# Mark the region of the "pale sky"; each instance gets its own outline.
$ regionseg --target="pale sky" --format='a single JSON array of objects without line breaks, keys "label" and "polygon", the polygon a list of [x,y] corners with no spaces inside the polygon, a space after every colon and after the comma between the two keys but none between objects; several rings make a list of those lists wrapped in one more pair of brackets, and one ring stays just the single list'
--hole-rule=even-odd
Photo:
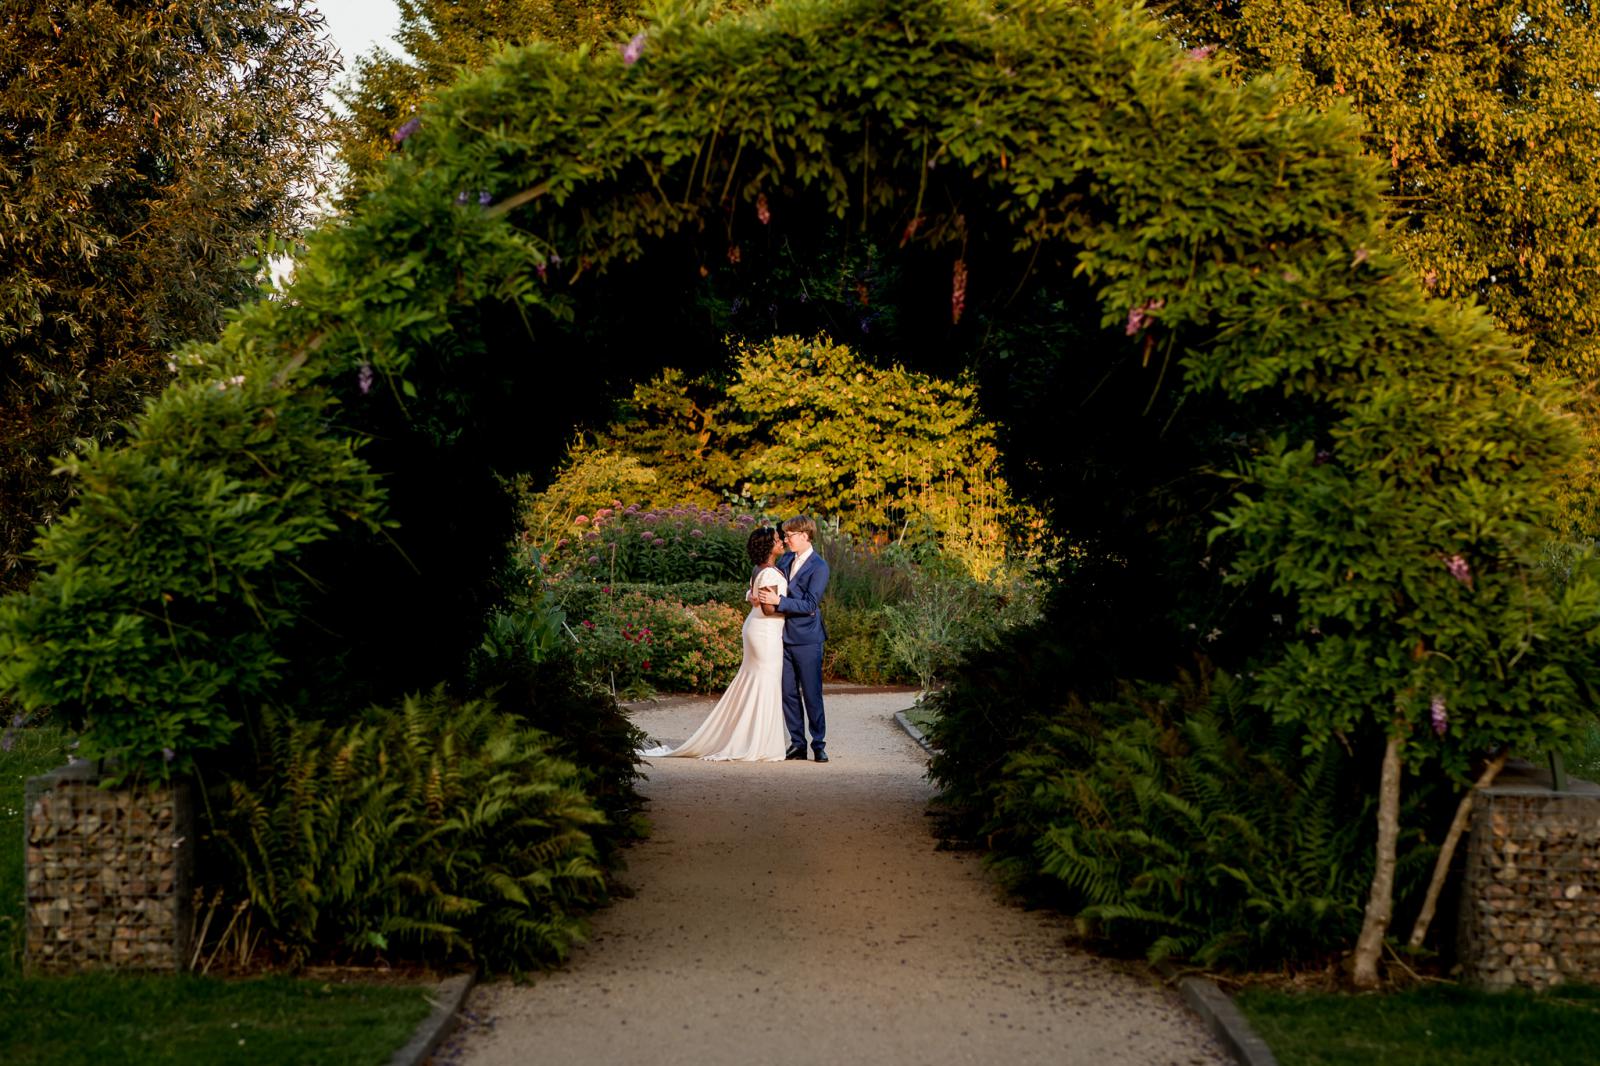
[{"label": "pale sky", "polygon": [[375,44],[382,45],[392,52],[399,50],[390,37],[398,25],[399,15],[393,0],[319,0],[314,4],[326,18],[326,28],[340,52],[347,72],[357,57],[364,54]]}]

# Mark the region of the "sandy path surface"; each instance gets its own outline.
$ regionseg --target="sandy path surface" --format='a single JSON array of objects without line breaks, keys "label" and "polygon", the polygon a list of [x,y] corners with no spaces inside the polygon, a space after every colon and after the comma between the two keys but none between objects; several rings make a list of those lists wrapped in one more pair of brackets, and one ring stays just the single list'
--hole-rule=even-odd
[{"label": "sandy path surface", "polygon": [[[923,812],[931,793],[922,752],[891,719],[910,702],[904,693],[838,693],[828,696],[830,763],[735,764],[658,758],[647,771],[653,835],[630,851],[625,879],[637,894],[594,916],[594,938],[561,970],[523,985],[495,981],[476,988],[468,1007],[481,1022],[464,1028],[435,1061],[476,1064],[726,1064],[891,1063],[1210,1064],[1230,1061],[1173,993],[1066,945],[1061,922],[1002,901],[973,856],[937,851]],[[654,737],[674,743],[691,734],[713,701],[674,701],[635,712],[635,720]]]}]

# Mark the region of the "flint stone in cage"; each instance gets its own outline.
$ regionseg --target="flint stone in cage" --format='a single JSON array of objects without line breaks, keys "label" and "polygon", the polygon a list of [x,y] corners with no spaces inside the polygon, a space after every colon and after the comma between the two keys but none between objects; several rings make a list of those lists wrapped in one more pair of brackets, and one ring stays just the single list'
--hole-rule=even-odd
[{"label": "flint stone in cage", "polygon": [[189,787],[185,782],[159,788],[101,788],[94,766],[84,760],[28,780],[25,784],[25,850],[26,962],[29,972],[70,972],[103,968],[166,971],[186,969],[191,927],[194,848],[194,811]]},{"label": "flint stone in cage", "polygon": [[1568,777],[1566,790],[1553,791],[1550,771],[1519,762],[1510,763],[1493,786],[1478,793],[1474,803],[1460,918],[1460,957],[1467,980],[1488,988],[1546,988],[1571,981],[1600,984],[1600,785]]}]

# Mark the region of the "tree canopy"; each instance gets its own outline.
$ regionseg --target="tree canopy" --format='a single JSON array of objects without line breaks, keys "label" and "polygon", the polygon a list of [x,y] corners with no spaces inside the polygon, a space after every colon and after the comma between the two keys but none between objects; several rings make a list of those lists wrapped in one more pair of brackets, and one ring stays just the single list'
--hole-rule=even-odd
[{"label": "tree canopy", "polygon": [[684,501],[715,504],[735,495],[764,502],[771,509],[807,511],[836,520],[844,531],[857,536],[896,539],[926,533],[956,537],[984,522],[991,541],[970,560],[981,575],[1000,561],[1006,547],[1001,516],[1011,508],[992,428],[979,414],[975,382],[946,380],[898,365],[878,366],[824,335],[814,338],[780,337],[738,345],[730,377],[693,380],[673,369],[635,388],[620,417],[602,436],[603,444],[646,465]]},{"label": "tree canopy", "polygon": [[185,0],[157,5],[106,4],[80,0],[5,0],[0,5],[0,313],[0,588],[21,584],[28,571],[22,556],[37,524],[55,519],[74,484],[51,474],[57,459],[83,441],[108,441],[172,375],[167,365],[175,346],[216,338],[227,310],[253,292],[257,271],[246,262],[271,235],[292,236],[303,225],[313,196],[326,129],[322,98],[334,67],[319,17],[305,0]]},{"label": "tree canopy", "polygon": [[1338,0],[1251,0],[1222,4],[1204,0],[1179,0],[1162,6],[1163,16],[1196,48],[1221,47],[1219,57],[1241,77],[1284,74],[1284,100],[1325,109],[1349,106],[1363,118],[1365,150],[1384,163],[1393,242],[1433,292],[1481,302],[1502,326],[1531,346],[1536,360],[1592,372],[1600,366],[1600,101],[1600,28],[1589,5],[1545,0],[1414,0],[1401,4]]},{"label": "tree canopy", "polygon": [[501,48],[543,40],[571,50],[598,46],[613,39],[640,5],[634,0],[484,0],[466,5],[452,0],[397,0],[401,20],[393,37],[406,54],[399,57],[380,48],[355,59],[352,74],[339,93],[351,116],[339,126],[339,154],[355,186],[371,175],[405,134],[399,132],[429,99],[463,72],[482,68]]}]

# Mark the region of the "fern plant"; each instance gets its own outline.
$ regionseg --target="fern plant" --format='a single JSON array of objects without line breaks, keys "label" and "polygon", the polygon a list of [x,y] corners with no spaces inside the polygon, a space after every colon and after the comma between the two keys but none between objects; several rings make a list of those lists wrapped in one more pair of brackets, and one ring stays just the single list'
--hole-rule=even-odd
[{"label": "fern plant", "polygon": [[[1305,755],[1302,734],[1245,706],[1242,687],[1226,676],[1184,678],[1177,686],[1129,685],[1121,698],[1085,708],[1101,728],[1084,730],[1080,713],[1073,724],[1051,723],[1003,769],[991,830],[1028,847],[1001,861],[1010,872],[1077,916],[1085,931],[1155,958],[1175,956],[1206,966],[1313,960],[1346,947],[1360,926],[1363,894],[1371,878],[1372,799],[1351,780],[1352,757],[1336,744]],[[1435,850],[1412,832],[1401,872],[1402,890],[1424,879]],[[1424,803],[1428,790],[1416,788],[1412,804]]]},{"label": "fern plant", "polygon": [[313,957],[344,954],[463,959],[514,971],[562,959],[585,932],[584,913],[604,901],[607,888],[591,834],[605,819],[581,787],[579,770],[551,753],[551,740],[484,701],[455,702],[437,690],[391,709],[374,708],[361,722],[339,728],[267,715],[272,755],[265,781],[227,780],[225,806],[215,815],[215,835],[230,883],[241,884],[287,961],[297,965]]}]

